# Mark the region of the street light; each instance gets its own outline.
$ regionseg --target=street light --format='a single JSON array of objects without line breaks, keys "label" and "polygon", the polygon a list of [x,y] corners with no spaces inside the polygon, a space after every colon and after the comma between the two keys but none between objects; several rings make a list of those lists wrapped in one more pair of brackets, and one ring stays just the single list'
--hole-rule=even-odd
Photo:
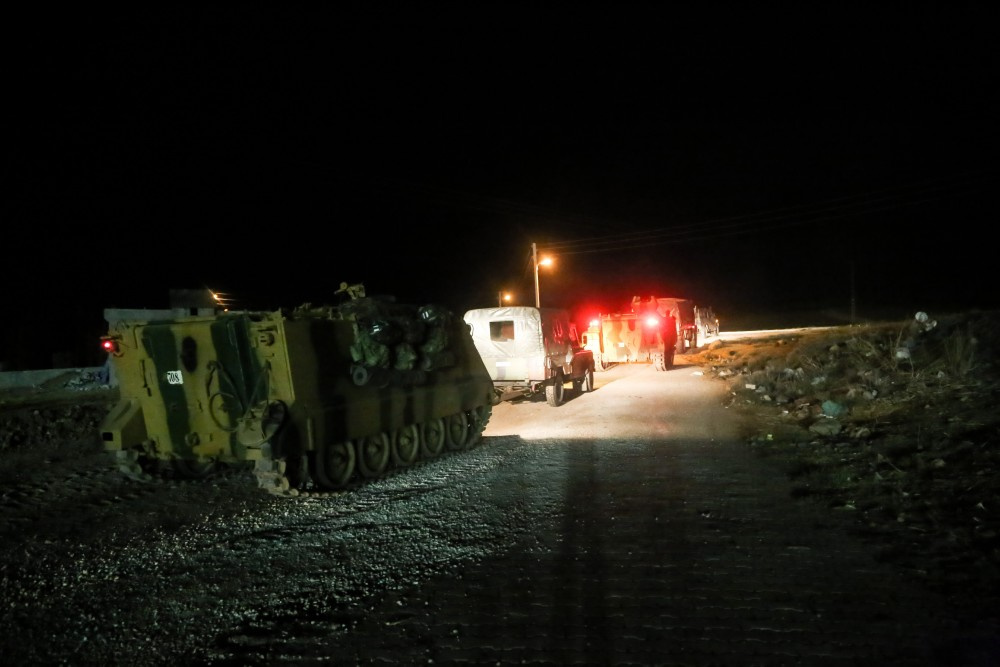
[{"label": "street light", "polygon": [[512,298],[511,294],[500,291],[498,294],[498,304],[501,308],[505,301],[510,302]]},{"label": "street light", "polygon": [[551,265],[553,261],[550,257],[546,257],[539,261],[537,258],[537,248],[535,243],[532,243],[532,253],[534,268],[535,292],[536,308],[540,308],[539,274],[539,266],[547,266]]}]

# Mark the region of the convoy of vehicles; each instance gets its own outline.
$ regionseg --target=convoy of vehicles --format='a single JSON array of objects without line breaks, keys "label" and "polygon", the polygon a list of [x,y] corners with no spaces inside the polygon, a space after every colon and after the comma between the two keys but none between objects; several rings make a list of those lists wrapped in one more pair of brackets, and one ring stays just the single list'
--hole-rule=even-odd
[{"label": "convoy of vehicles", "polygon": [[530,397],[543,392],[549,405],[557,406],[563,403],[566,383],[571,383],[575,390],[586,392],[593,390],[595,363],[594,354],[583,346],[574,323],[566,310],[515,306],[475,309],[465,312],[464,319],[471,329],[472,340],[482,359],[501,400]]},{"label": "convoy of vehicles", "polygon": [[218,464],[252,464],[259,485],[274,494],[330,493],[451,450],[464,450],[478,442],[497,402],[492,381],[463,321],[443,308],[408,306],[355,294],[340,306],[312,307],[307,304],[291,311],[219,313],[111,322],[104,344],[111,356],[121,398],[100,426],[102,442],[125,474],[143,479],[166,468],[188,477],[204,476]]},{"label": "convoy of vehicles", "polygon": [[710,309],[697,309],[689,299],[634,298],[626,312],[600,315],[581,338],[567,310],[516,306],[468,310],[461,319],[442,307],[399,305],[391,298],[365,298],[363,286],[343,284],[336,294],[348,299],[338,305],[260,312],[213,309],[154,311],[108,310],[109,332],[102,338],[121,397],[100,426],[101,439],[123,473],[141,480],[166,471],[187,477],[202,477],[220,465],[251,465],[260,487],[279,495],[331,493],[449,451],[464,450],[478,442],[496,403],[543,394],[551,407],[563,404],[568,383],[580,394],[594,390],[594,372],[616,363],[652,363],[657,371],[672,368],[675,355],[698,345],[699,336],[718,334],[718,321]]},{"label": "convoy of vehicles", "polygon": [[585,347],[594,353],[596,370],[604,370],[616,363],[651,363],[657,371],[673,368],[675,356],[697,348],[709,338],[718,335],[718,321],[711,308],[697,308],[692,300],[672,297],[650,297],[646,299],[636,296],[620,312],[600,314],[591,320],[584,336]]}]

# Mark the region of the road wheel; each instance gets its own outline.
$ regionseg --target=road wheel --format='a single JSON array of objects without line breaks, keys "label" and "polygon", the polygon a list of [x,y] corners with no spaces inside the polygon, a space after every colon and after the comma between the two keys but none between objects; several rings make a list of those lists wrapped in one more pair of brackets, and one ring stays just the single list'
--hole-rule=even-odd
[{"label": "road wheel", "polygon": [[440,455],[444,448],[446,437],[446,430],[444,420],[440,418],[425,422],[421,427],[421,456],[426,459],[433,459]]},{"label": "road wheel", "polygon": [[376,478],[383,474],[387,467],[391,453],[389,436],[383,432],[377,434],[360,438],[355,441],[358,471],[366,478]]},{"label": "road wheel", "polygon": [[311,466],[315,483],[325,490],[336,490],[345,487],[348,483],[355,471],[356,459],[354,446],[348,441],[342,441],[329,445],[325,445],[312,455]]},{"label": "road wheel", "polygon": [[[653,362],[654,370],[659,371],[665,370],[664,353],[655,353],[652,360]],[[673,353],[673,350],[670,351]]]},{"label": "road wheel", "polygon": [[557,371],[550,383],[546,385],[545,390],[546,400],[550,406],[557,407],[562,404],[564,397],[564,381],[561,371]]},{"label": "road wheel", "polygon": [[486,427],[492,415],[492,405],[483,405],[475,408],[467,413],[470,426],[470,434],[467,449],[478,443],[481,439],[482,434]]},{"label": "road wheel", "polygon": [[593,391],[594,385],[594,368],[588,368],[585,373],[584,378],[582,382],[582,392],[587,393]]},{"label": "road wheel", "polygon": [[396,430],[393,435],[392,444],[392,460],[394,465],[398,467],[405,467],[410,465],[415,462],[420,453],[420,431],[416,424],[410,424]]},{"label": "road wheel", "polygon": [[446,417],[446,444],[449,450],[455,451],[465,449],[469,441],[469,422],[465,412],[458,412]]}]

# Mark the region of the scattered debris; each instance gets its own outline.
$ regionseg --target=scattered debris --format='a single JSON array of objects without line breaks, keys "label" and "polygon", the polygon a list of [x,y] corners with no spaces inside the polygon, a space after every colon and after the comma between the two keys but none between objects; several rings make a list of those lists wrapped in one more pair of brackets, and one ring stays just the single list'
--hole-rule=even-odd
[{"label": "scattered debris", "polygon": [[921,310],[911,321],[831,328],[777,339],[717,341],[694,359],[713,376],[729,383],[731,405],[746,415],[750,447],[785,467],[798,496],[822,502],[836,510],[851,509],[857,516],[859,533],[878,542],[888,558],[930,585],[960,598],[964,586],[989,587],[1000,593],[1000,512],[986,510],[1000,506],[1000,416],[995,398],[1000,392],[1000,376],[996,363],[1000,349],[1000,312],[977,312],[934,318]]}]

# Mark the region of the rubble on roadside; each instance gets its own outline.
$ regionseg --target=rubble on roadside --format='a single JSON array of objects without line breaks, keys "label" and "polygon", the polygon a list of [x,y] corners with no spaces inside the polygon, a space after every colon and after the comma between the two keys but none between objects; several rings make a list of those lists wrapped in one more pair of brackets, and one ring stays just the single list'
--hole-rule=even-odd
[{"label": "rubble on roadside", "polygon": [[834,510],[857,512],[860,531],[883,542],[882,554],[934,585],[944,588],[991,583],[1000,591],[1000,416],[997,406],[1000,382],[996,361],[1000,345],[1000,313],[977,313],[935,318],[919,311],[910,322],[838,327],[777,338],[717,342],[701,352],[695,361],[708,368],[706,374],[729,382],[729,406],[748,415],[748,445],[783,465],[794,485],[795,495],[821,501]]}]

